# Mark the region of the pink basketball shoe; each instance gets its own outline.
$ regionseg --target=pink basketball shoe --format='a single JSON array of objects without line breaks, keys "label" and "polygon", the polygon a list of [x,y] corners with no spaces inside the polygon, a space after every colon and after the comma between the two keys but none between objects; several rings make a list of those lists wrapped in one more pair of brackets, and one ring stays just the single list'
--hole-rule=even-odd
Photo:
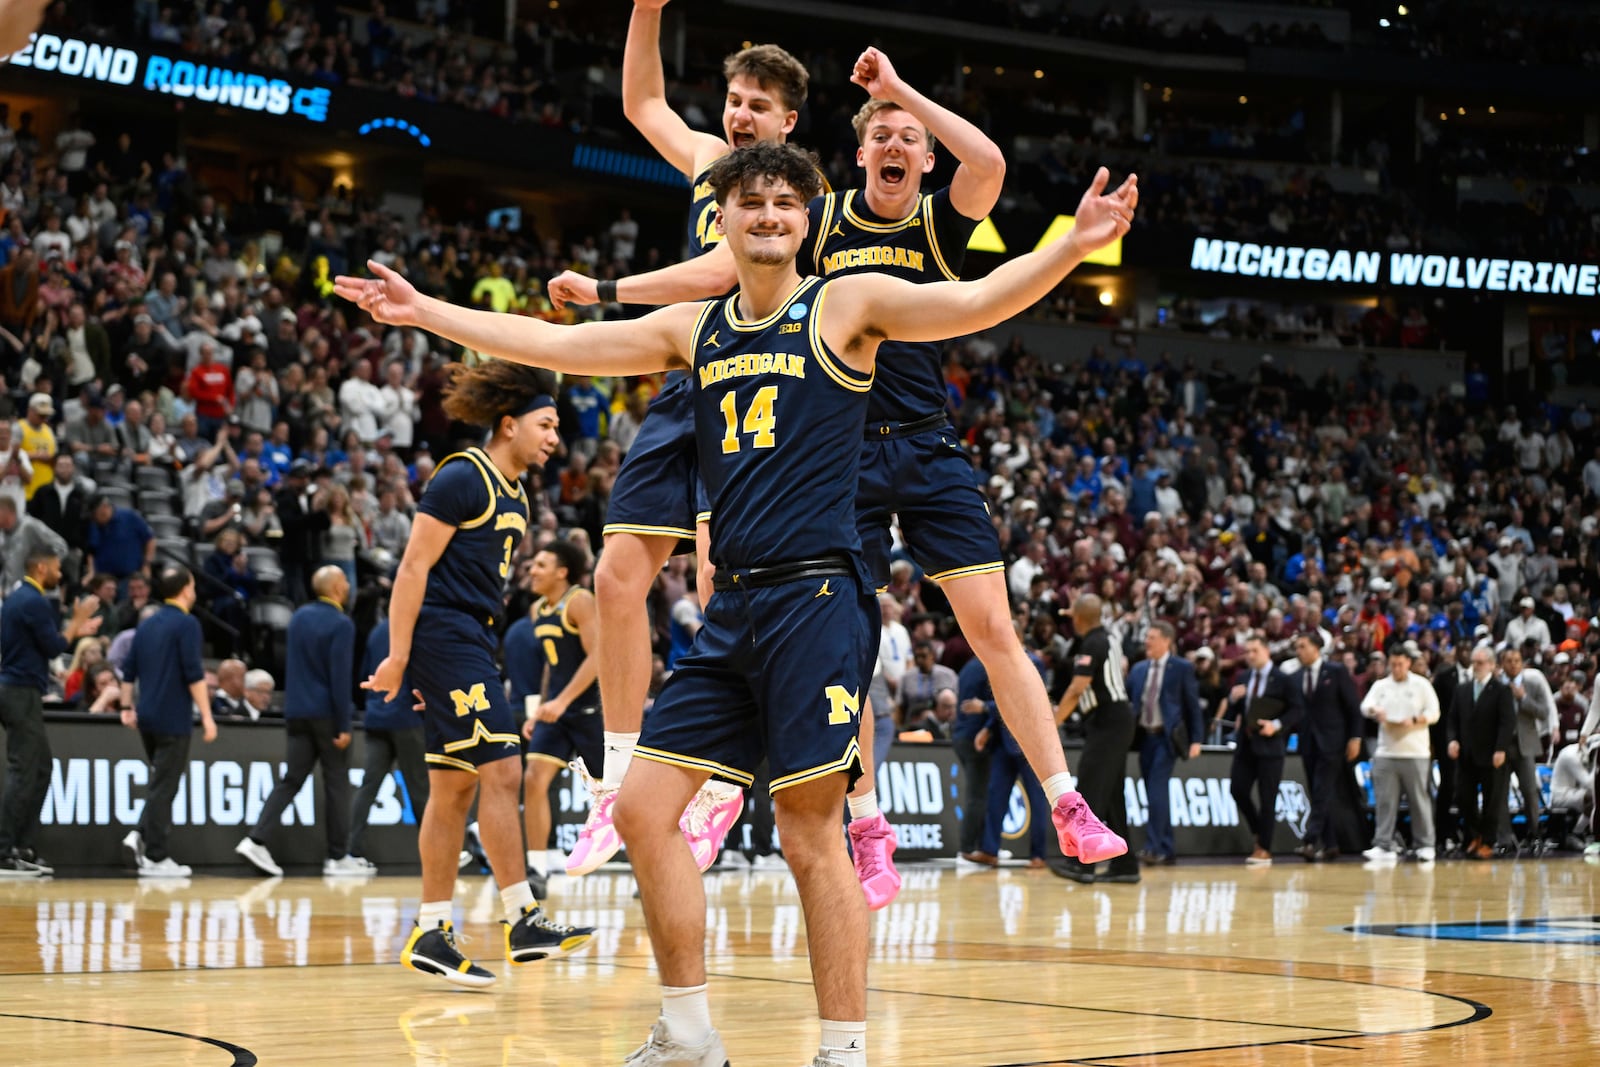
[{"label": "pink basketball shoe", "polygon": [[745,797],[742,790],[736,790],[729,796],[722,798],[706,784],[693,798],[680,820],[680,828],[693,853],[698,869],[703,873],[711,867],[721,850],[724,841],[745,806]]},{"label": "pink basketball shoe", "polygon": [[898,843],[892,827],[881,813],[872,816],[852,820],[848,825],[854,865],[870,910],[879,910],[895,900],[903,881],[892,862]]},{"label": "pink basketball shoe", "polygon": [[1078,858],[1084,865],[1090,865],[1122,855],[1128,851],[1126,842],[1102,823],[1094,814],[1078,792],[1072,791],[1062,795],[1057,801],[1052,814],[1062,852],[1068,858]]},{"label": "pink basketball shoe", "polygon": [[591,873],[613,857],[621,848],[622,842],[613,824],[612,810],[620,789],[606,787],[590,778],[591,810],[566,864],[567,874],[577,876]]}]

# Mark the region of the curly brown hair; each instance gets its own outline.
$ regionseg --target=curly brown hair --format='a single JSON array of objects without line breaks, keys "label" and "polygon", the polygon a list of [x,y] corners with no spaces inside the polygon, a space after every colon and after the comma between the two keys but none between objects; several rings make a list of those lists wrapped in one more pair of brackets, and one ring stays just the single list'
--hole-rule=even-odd
[{"label": "curly brown hair", "polygon": [[763,142],[740,148],[718,159],[709,170],[707,177],[719,205],[725,204],[728,194],[736,189],[742,190],[761,180],[772,180],[784,182],[807,203],[822,192],[822,183],[817,156],[811,152],[792,145]]},{"label": "curly brown hair", "polygon": [[724,76],[730,82],[734,77],[742,75],[754,78],[763,90],[776,93],[787,109],[797,111],[804,106],[808,94],[809,75],[804,65],[791,54],[779,46],[764,44],[743,49],[727,56],[724,65]]},{"label": "curly brown hair", "polygon": [[454,362],[446,367],[447,380],[443,389],[443,408],[452,419],[493,430],[498,427],[500,418],[521,408],[536,396],[557,394],[554,377],[549,371],[497,359],[486,359],[473,366]]}]

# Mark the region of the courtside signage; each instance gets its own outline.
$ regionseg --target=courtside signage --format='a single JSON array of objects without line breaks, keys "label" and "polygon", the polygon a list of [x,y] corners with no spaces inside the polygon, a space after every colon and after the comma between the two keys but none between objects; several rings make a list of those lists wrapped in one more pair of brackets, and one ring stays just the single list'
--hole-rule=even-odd
[{"label": "courtside signage", "polygon": [[7,57],[9,64],[84,80],[276,116],[295,117],[318,123],[327,122],[331,91],[324,87],[297,86],[278,78],[152,53],[143,53],[123,47],[40,32],[23,49]]}]

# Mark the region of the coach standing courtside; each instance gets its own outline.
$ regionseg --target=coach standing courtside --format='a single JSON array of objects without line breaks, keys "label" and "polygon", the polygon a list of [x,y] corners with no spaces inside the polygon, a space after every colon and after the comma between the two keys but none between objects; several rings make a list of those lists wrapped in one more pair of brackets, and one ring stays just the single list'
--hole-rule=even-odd
[{"label": "coach standing courtside", "polygon": [[1295,638],[1295,650],[1301,667],[1292,682],[1299,691],[1304,711],[1300,729],[1300,750],[1310,797],[1310,810],[1304,842],[1296,852],[1309,862],[1323,862],[1338,858],[1336,806],[1340,803],[1340,778],[1349,774],[1348,766],[1359,757],[1364,732],[1358,694],[1348,669],[1322,655],[1322,636],[1315,631],[1308,631]]},{"label": "coach standing courtside", "polygon": [[1446,720],[1447,755],[1456,765],[1457,800],[1463,831],[1463,849],[1468,858],[1491,859],[1500,814],[1506,810],[1505,777],[1502,771],[1515,744],[1516,716],[1514,700],[1508,685],[1496,675],[1493,651],[1485,644],[1471,650],[1471,674],[1453,693]]},{"label": "coach standing courtside", "polygon": [[[1120,644],[1110,638],[1102,623],[1103,606],[1100,597],[1086,593],[1073,603],[1074,642],[1072,680],[1057,707],[1057,723],[1064,722],[1075,708],[1081,712],[1085,726],[1085,745],[1079,760],[1078,789],[1093,810],[1101,814],[1114,833],[1127,838],[1125,784],[1127,755],[1137,733],[1137,723],[1124,681],[1124,661]],[[1110,861],[1107,874],[1098,880],[1135,885],[1140,879],[1138,857],[1126,853]],[[1052,872],[1087,885],[1097,881],[1095,869],[1070,856],[1051,864]]]},{"label": "coach standing courtside", "polygon": [[1252,635],[1245,644],[1246,670],[1230,694],[1230,702],[1239,712],[1239,730],[1231,766],[1231,794],[1256,843],[1246,863],[1255,866],[1271,865],[1276,816],[1276,803],[1285,763],[1287,738],[1298,727],[1302,713],[1298,696],[1288,679],[1275,668],[1267,643],[1258,635]]},{"label": "coach standing courtside", "polygon": [[48,661],[67,650],[78,637],[94,634],[100,627],[99,600],[91,595],[78,601],[64,633],[59,630],[59,611],[47,594],[59,587],[62,560],[54,551],[36,550],[27,558],[25,577],[0,608],[0,724],[6,736],[7,776],[0,811],[0,877],[34,877],[52,873],[50,867],[35,853],[33,842],[54,765],[44,721],[42,699],[50,680]]},{"label": "coach standing courtside", "polygon": [[284,714],[286,723],[287,771],[264,803],[257,824],[234,850],[264,873],[275,876],[283,873],[266,846],[282,815],[318,763],[322,764],[327,847],[324,876],[365,875],[375,870],[371,864],[348,856],[350,803],[348,749],[351,739],[355,626],[343,609],[349,593],[349,579],[339,566],[329,565],[318,568],[311,580],[317,599],[295,610],[287,631]]},{"label": "coach standing courtside", "polygon": [[163,602],[155,614],[140,623],[123,673],[129,692],[137,682],[137,705],[122,708],[122,722],[138,730],[152,770],[140,823],[122,842],[142,877],[189,877],[190,868],[173,861],[168,853],[167,840],[171,830],[173,802],[188,762],[195,707],[200,711],[204,742],[214,741],[217,735],[202,659],[201,625],[189,614],[195,599],[194,575],[185,567],[177,564],[161,572],[153,582],[153,594]]},{"label": "coach standing courtside", "polygon": [[1127,681],[1128,696],[1137,716],[1140,766],[1146,789],[1149,815],[1145,847],[1138,856],[1144,863],[1175,864],[1175,845],[1171,827],[1169,783],[1177,757],[1193,759],[1199,755],[1205,724],[1198,693],[1197,675],[1191,662],[1173,653],[1175,630],[1169,622],[1152,622],[1146,637],[1146,658],[1133,666]]}]

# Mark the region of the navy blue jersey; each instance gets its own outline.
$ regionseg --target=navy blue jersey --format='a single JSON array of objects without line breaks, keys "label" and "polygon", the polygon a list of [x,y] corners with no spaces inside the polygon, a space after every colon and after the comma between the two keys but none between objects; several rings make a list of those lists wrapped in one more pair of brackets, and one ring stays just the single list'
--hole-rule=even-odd
[{"label": "navy blue jersey", "polygon": [[520,712],[527,696],[540,696],[545,667],[544,661],[539,652],[531,619],[525,616],[508,625],[502,647],[503,671],[509,686],[509,696],[512,706]]},{"label": "navy blue jersey", "polygon": [[[859,190],[826,194],[810,202],[810,256],[802,250],[801,266],[824,278],[853,273],[881,272],[916,283],[959,279],[968,240],[978,223],[960,214],[950,203],[948,188],[922,196],[914,213],[900,220],[885,220],[872,213]],[[886,341],[879,346],[877,380],[868,406],[868,421],[910,422],[945,411],[947,400],[939,343]]]},{"label": "navy blue jersey", "polygon": [[[447,456],[435,470],[418,505],[418,510],[457,529],[429,574],[422,610],[445,608],[465,612],[490,626],[502,608],[502,589],[509,574],[512,556],[529,523],[528,499],[521,484],[508,481],[485,452],[475,447]],[[418,631],[418,642],[426,642],[427,633]]]},{"label": "navy blue jersey", "polygon": [[723,235],[718,232],[715,225],[718,208],[714,191],[708,178],[713,161],[694,178],[691,197],[691,206],[687,222],[687,245],[689,258],[695,258],[709,251],[723,240]]},{"label": "navy blue jersey", "polygon": [[705,304],[693,331],[696,442],[700,473],[711,509],[711,558],[718,567],[749,568],[861,551],[854,520],[860,447],[873,377],[854,370],[827,350],[819,326],[828,284],[815,277],[803,279],[785,303],[765,319],[746,323],[738,317],[737,295]]},{"label": "navy blue jersey", "polygon": [[[580,590],[575,585],[553,603],[541,598],[532,609],[534,633],[548,671],[545,677],[543,698],[548,700],[558,695],[564,690],[587,655],[576,626],[568,619],[568,607],[573,596]],[[599,706],[598,685],[592,684],[572,702],[574,708]]]}]

